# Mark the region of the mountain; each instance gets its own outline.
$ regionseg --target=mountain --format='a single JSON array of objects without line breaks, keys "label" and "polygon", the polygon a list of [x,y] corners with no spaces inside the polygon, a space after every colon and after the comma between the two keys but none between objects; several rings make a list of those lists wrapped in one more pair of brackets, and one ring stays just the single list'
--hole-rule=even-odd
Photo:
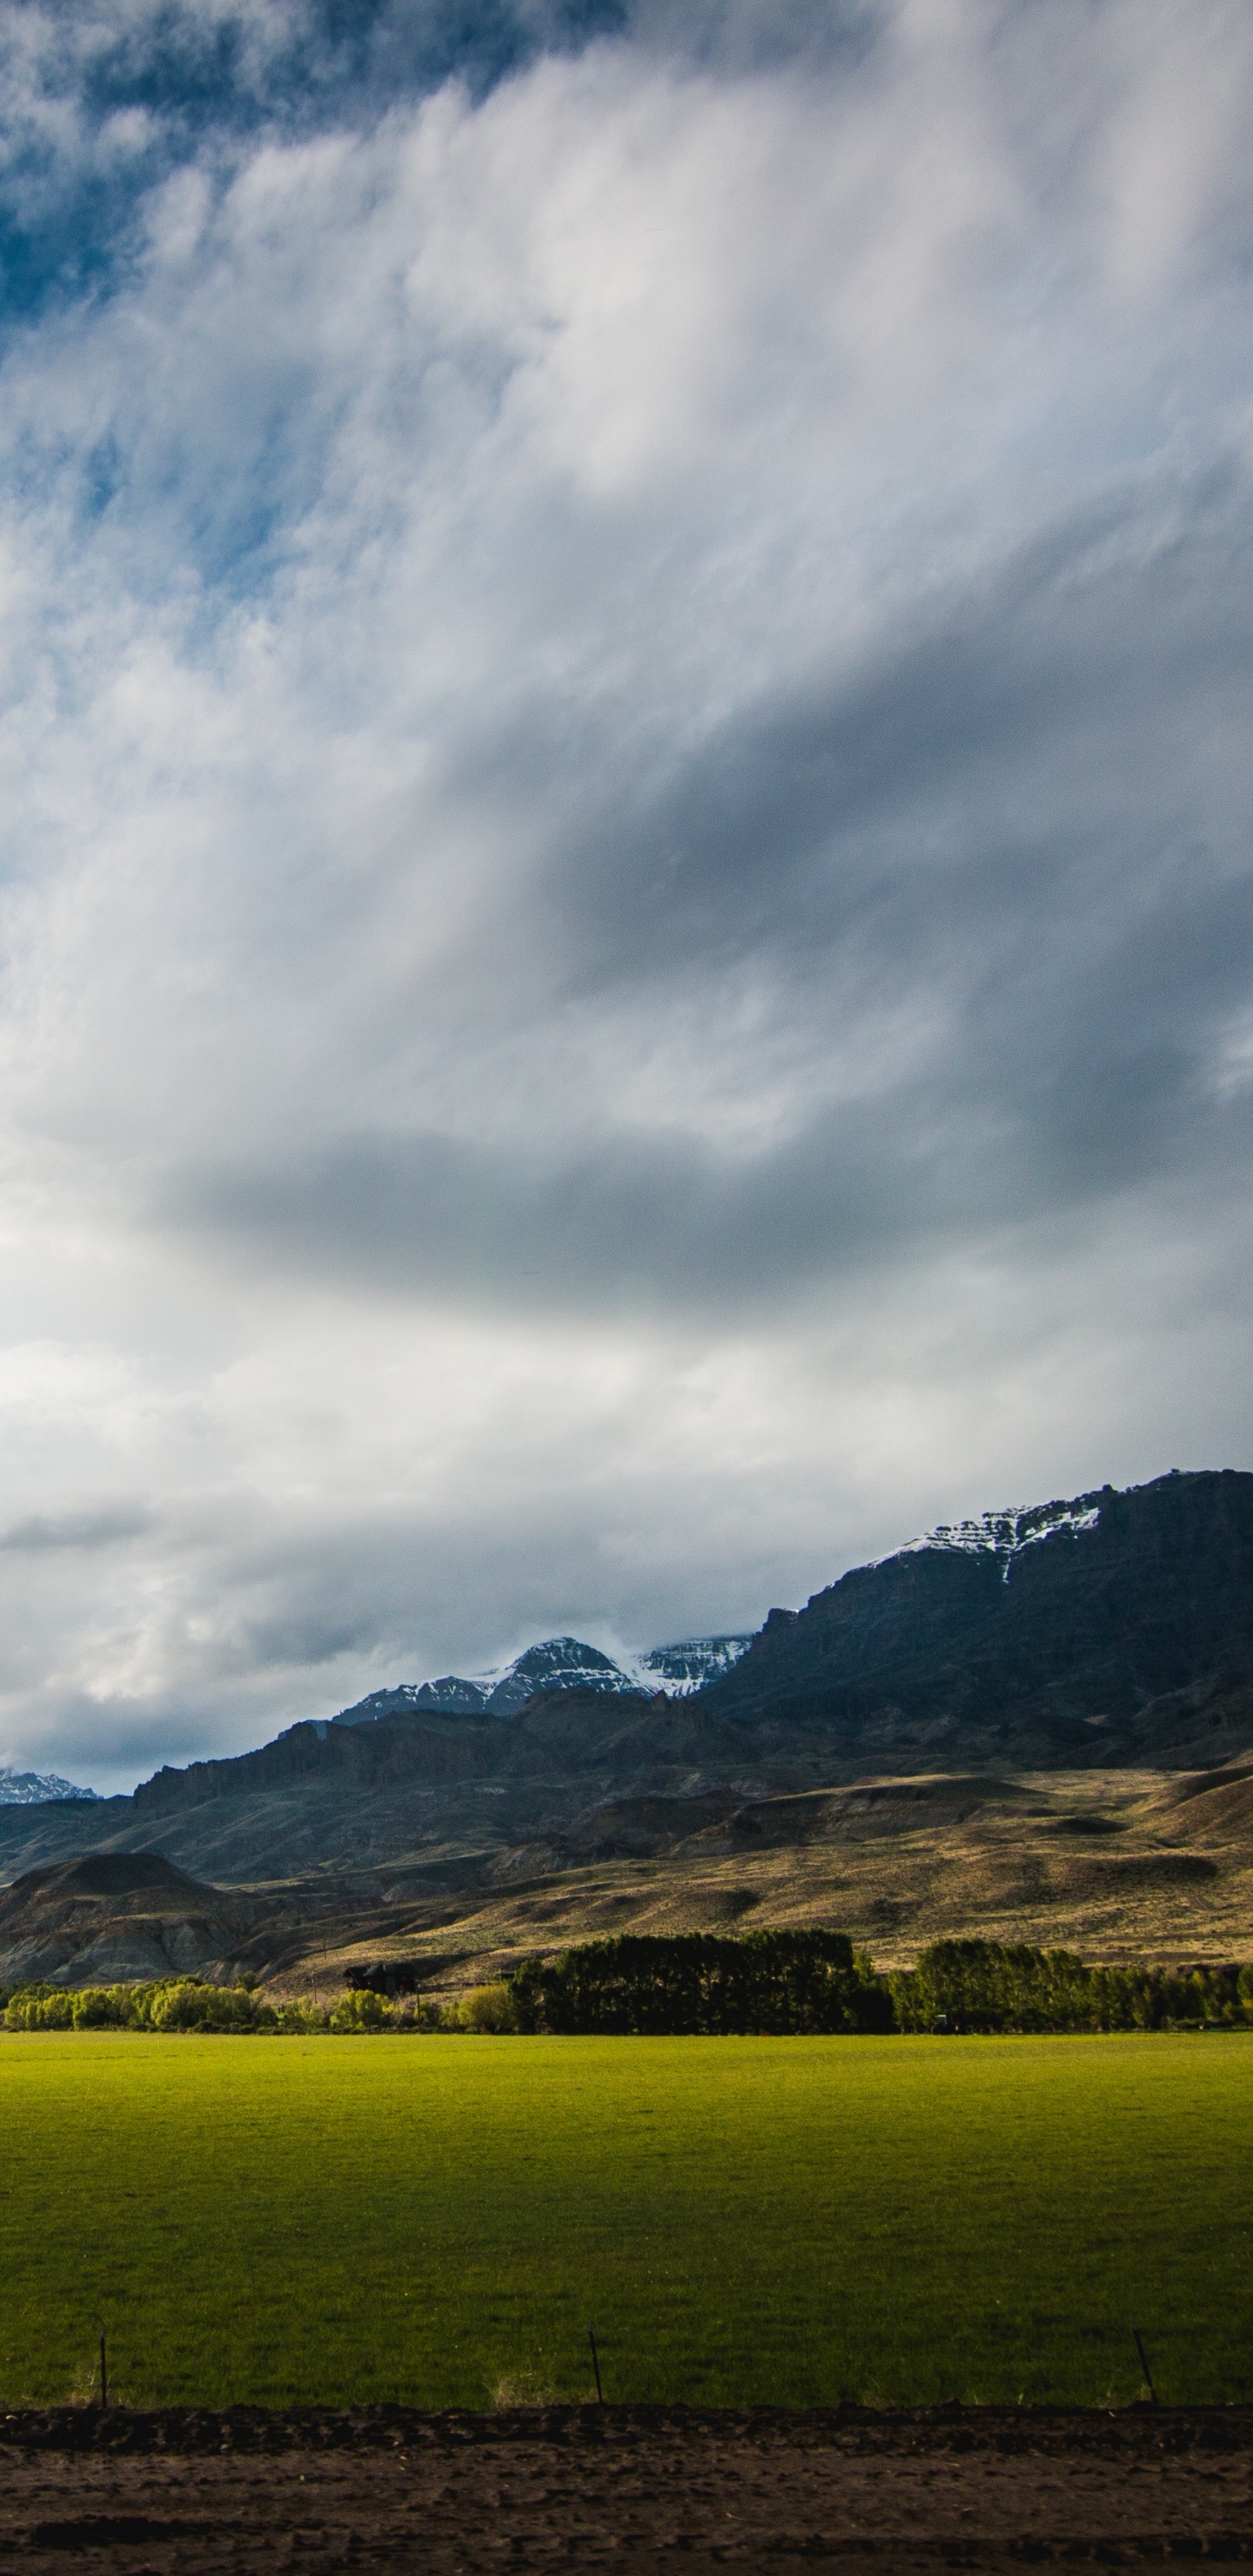
[{"label": "mountain", "polygon": [[626,1693],[664,1689],[671,1697],[689,1694],[730,1669],[752,1641],[749,1633],[692,1639],[644,1651],[620,1665],[598,1649],[567,1635],[532,1645],[510,1663],[475,1680],[452,1675],[418,1685],[406,1684],[374,1692],[329,1722],[354,1727],[406,1711],[458,1715],[509,1715],[520,1711],[538,1692],[574,1689]]},{"label": "mountain", "polygon": [[7,1768],[0,1768],[0,1805],[33,1805],[56,1801],[96,1801],[97,1793],[91,1789],[78,1787],[57,1775],[42,1775],[32,1772],[17,1772]]},{"label": "mountain", "polygon": [[[159,1772],[127,1799],[0,1809],[0,1877],[92,1849],[159,1851],[202,1880],[266,1882],[334,1869],[366,1897],[421,1885],[441,1902],[499,1876],[544,1877],[597,1856],[677,1848],[691,1801],[713,1801],[706,1823],[743,1812],[746,1849],[754,1804],[883,1779],[1214,1766],[1253,1748],[1253,1475],[1208,1472],[996,1513],[936,1530],[885,1559],[848,1572],[798,1611],[775,1610],[746,1650],[717,1670],[719,1638],[654,1651],[681,1664],[665,1691],[654,1658],[642,1689],[610,1658],[574,1639],[549,1640],[479,1686],[479,1701],[438,1706],[423,1684],[377,1694],[334,1719],[305,1720],[249,1754]],[[692,1686],[707,1655],[715,1677]]]},{"label": "mountain", "polygon": [[1036,1762],[1153,1759],[1188,1712],[1168,1705],[1179,1694],[1210,1692],[1253,1674],[1253,1475],[1227,1471],[1169,1475],[1123,1493],[1108,1486],[1067,1501],[1004,1511],[939,1529],[885,1559],[849,1572],[797,1612],[774,1610],[743,1658],[700,1696],[709,1709],[736,1726],[819,1730],[847,1753],[942,1742],[993,1758]]}]

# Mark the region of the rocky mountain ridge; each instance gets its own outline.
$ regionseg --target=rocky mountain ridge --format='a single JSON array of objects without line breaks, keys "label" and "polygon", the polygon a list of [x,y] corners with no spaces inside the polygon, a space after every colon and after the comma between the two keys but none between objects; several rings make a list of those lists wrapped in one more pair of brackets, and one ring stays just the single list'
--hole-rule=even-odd
[{"label": "rocky mountain ridge", "polygon": [[[838,1579],[797,1612],[778,1611],[721,1675],[686,1693],[609,1684],[578,1640],[552,1640],[545,1687],[516,1705],[432,1707],[410,1689],[335,1720],[306,1721],[244,1756],[159,1772],[131,1797],[0,1806],[0,1879],[23,1881],[0,1906],[0,1965],[64,1982],[232,1962],[303,1990],[373,1956],[420,1961],[423,1977],[473,1977],[479,1963],[608,1929],[725,1927],[743,1921],[834,1921],[880,1943],[983,1928],[994,1937],[1241,1951],[1253,1869],[1253,1477],[1227,1472],[1173,1477],[958,1523]],[[98,1885],[80,1873],[138,1866],[167,1876]]]},{"label": "rocky mountain ridge", "polygon": [[421,1684],[404,1684],[374,1692],[327,1722],[353,1727],[404,1711],[496,1717],[518,1713],[537,1693],[570,1688],[623,1694],[663,1689],[672,1697],[687,1696],[729,1671],[751,1642],[751,1632],[682,1640],[616,1661],[601,1650],[568,1635],[537,1642],[503,1666],[475,1678],[450,1674]]},{"label": "rocky mountain ridge", "polygon": [[55,1774],[41,1774],[29,1771],[21,1772],[0,1766],[0,1806],[28,1806],[68,1800],[77,1801],[94,1801],[98,1794],[90,1788],[81,1788]]},{"label": "rocky mountain ridge", "polygon": [[1015,1744],[1047,1761],[1081,1758],[1084,1730],[1104,1729],[1106,1749],[1139,1745],[1148,1707],[1220,1677],[1253,1674],[1253,1475],[1227,1470],[1165,1476],[1124,1492],[1108,1486],[1073,1499],[945,1528],[874,1564],[851,1570],[797,1611],[774,1610],[742,1659],[700,1696],[711,1712],[740,1727],[768,1722],[834,1734],[849,1750],[940,1727],[970,1747]]},{"label": "rocky mountain ridge", "polygon": [[580,1641],[550,1640],[549,1684],[517,1705],[434,1707],[406,1688],[330,1719],[307,1720],[246,1755],[160,1771],[128,1798],[0,1810],[0,1876],[92,1848],[161,1850],[197,1876],[241,1883],[324,1869],[446,1877],[559,1868],[574,1853],[618,1848],[627,1806],[715,1796],[728,1813],[762,1798],[836,1789],[864,1778],[956,1772],[1014,1774],[1227,1762],[1253,1745],[1253,1476],[1226,1472],[1164,1478],[957,1525],[842,1577],[797,1612],[779,1610],[723,1674],[686,1694],[620,1687],[608,1658],[572,1682]]}]

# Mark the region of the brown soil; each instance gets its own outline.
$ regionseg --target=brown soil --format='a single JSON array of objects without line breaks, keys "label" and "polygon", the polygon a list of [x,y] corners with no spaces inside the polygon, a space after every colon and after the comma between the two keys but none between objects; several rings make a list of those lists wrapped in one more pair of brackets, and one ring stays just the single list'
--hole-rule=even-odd
[{"label": "brown soil", "polygon": [[1253,2560],[1253,2407],[1187,2411],[1141,2407],[1114,2414],[944,2409],[909,2412],[562,2408],[422,2416],[400,2410],[127,2414],[69,2410],[0,2416],[0,2565],[143,2576],[213,2576],[219,2571],[431,2571],[610,2569],[632,2576],[659,2570],[761,2569],[810,2558],[902,2576],[955,2567],[983,2573],[1078,2561],[1116,2569],[1175,2559]]}]

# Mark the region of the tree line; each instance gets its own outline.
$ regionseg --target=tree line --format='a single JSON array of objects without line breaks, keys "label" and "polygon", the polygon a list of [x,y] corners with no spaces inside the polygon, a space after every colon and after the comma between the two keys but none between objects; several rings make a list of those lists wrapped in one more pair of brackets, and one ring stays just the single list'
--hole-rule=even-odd
[{"label": "tree line", "polygon": [[521,2033],[564,2035],[737,2035],[1060,2033],[1253,2026],[1253,1964],[1093,1966],[1067,1950],[957,1938],[931,1944],[911,1969],[883,1973],[845,1934],[779,1930],[741,1936],[627,1934],[572,1946],[553,1959],[526,1958],[507,1979],[485,1984],[443,2004],[414,1990],[390,1993],[357,1983],[328,2006],[311,2000],[271,2001],[252,1982],[228,1985],[187,1977],[105,1987],[0,1986],[0,2016],[9,2031],[121,2030],[226,2034]]},{"label": "tree line", "polygon": [[1186,2027],[1229,2027],[1253,2024],[1253,1965],[1226,1964],[1177,1967],[1133,1963],[1125,1966],[1090,1965],[1072,1952],[953,1938],[925,1948],[913,1970],[890,1973],[886,1980],[893,2007],[893,2026],[901,2031],[1006,2032],[1109,2032]]},{"label": "tree line", "polygon": [[230,2033],[269,2031],[301,2032],[329,2026],[327,2014],[302,2002],[274,2005],[248,1985],[225,1985],[188,1977],[140,1983],[70,1989],[41,1985],[12,1989],[3,1994],[3,2024],[10,2031],[44,2032],[94,2030]]},{"label": "tree line", "polygon": [[622,1936],[572,1947],[552,1962],[526,1960],[508,1982],[517,2028],[524,2031],[683,2034],[862,2032],[1091,2032],[1253,2024],[1253,1965],[1175,1967],[1089,1965],[1074,1953],[971,1939],[942,1940],[925,1948],[913,1969],[883,1973],[843,1935],[795,1931],[733,1936]]},{"label": "tree line", "polygon": [[352,1987],[327,2005],[307,1997],[275,2002],[256,1990],[255,1978],[233,1985],[187,1976],[143,1983],[77,1988],[49,1986],[0,1987],[0,2025],[11,2032],[57,2032],[107,2030],[160,2033],[291,2035],[513,2031],[517,2026],[503,1982],[482,1987],[442,2004],[411,1991],[395,2003],[369,1988]]}]

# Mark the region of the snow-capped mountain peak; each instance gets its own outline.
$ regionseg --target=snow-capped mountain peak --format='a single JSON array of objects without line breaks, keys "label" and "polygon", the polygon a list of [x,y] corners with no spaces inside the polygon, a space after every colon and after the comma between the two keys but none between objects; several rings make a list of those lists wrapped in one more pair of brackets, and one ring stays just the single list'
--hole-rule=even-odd
[{"label": "snow-capped mountain peak", "polygon": [[96,1800],[97,1794],[94,1790],[77,1786],[57,1775],[42,1775],[32,1772],[20,1772],[0,1767],[0,1804],[30,1805],[71,1800]]},{"label": "snow-capped mountain peak", "polygon": [[751,1641],[748,1633],[691,1639],[615,1658],[577,1638],[563,1635],[536,1643],[508,1662],[471,1677],[447,1675],[436,1680],[380,1690],[341,1714],[335,1722],[357,1725],[409,1709],[445,1715],[506,1716],[516,1713],[539,1691],[577,1689],[611,1692],[665,1691],[670,1697],[687,1696],[730,1669]]},{"label": "snow-capped mountain peak", "polygon": [[525,1650],[508,1664],[482,1675],[485,1712],[492,1715],[512,1714],[536,1693],[543,1690],[583,1688],[598,1691],[619,1691],[633,1688],[632,1680],[613,1659],[592,1646],[566,1635],[542,1641]]}]

